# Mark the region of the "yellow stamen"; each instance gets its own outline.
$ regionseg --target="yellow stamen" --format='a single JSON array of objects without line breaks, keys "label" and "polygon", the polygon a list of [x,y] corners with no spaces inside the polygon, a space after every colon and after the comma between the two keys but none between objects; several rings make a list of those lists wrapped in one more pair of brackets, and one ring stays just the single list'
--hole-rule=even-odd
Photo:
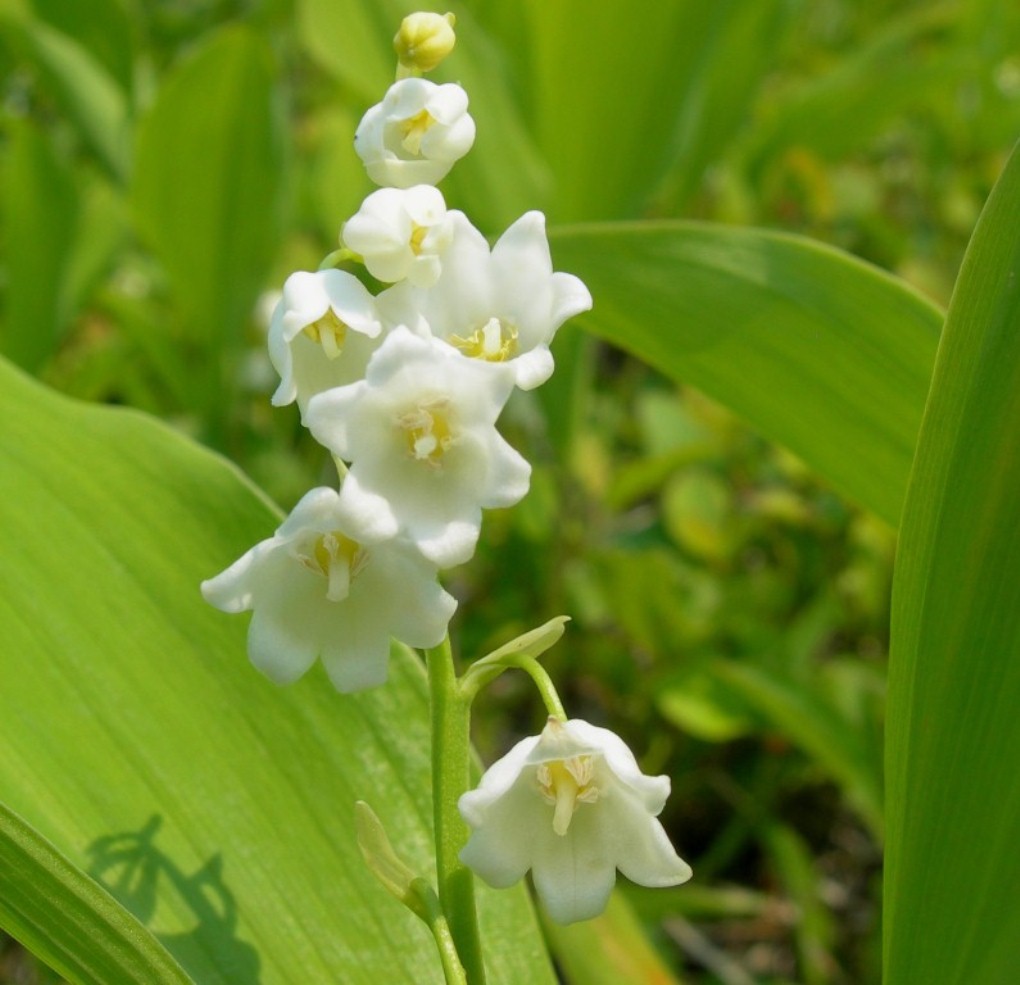
[{"label": "yellow stamen", "polygon": [[439,467],[443,455],[454,440],[454,435],[448,415],[449,400],[442,398],[423,403],[401,415],[397,420],[398,426],[404,430],[409,452],[416,460],[423,461],[435,467]]},{"label": "yellow stamen", "polygon": [[542,797],[549,803],[554,804],[553,829],[557,835],[562,836],[566,834],[579,803],[593,803],[599,798],[599,791],[594,782],[594,764],[591,756],[582,755],[565,760],[559,760],[541,764],[536,773]]},{"label": "yellow stamen", "polygon": [[304,333],[314,342],[321,345],[328,359],[334,360],[341,354],[346,338],[348,327],[335,313],[331,307],[323,316],[303,329]]},{"label": "yellow stamen", "polygon": [[332,531],[321,535],[316,539],[309,554],[300,555],[301,561],[309,569],[324,576],[327,581],[327,598],[331,601],[341,601],[347,597],[352,583],[367,561],[366,553],[359,544],[339,531]]},{"label": "yellow stamen", "polygon": [[518,347],[518,331],[516,325],[497,318],[490,318],[485,324],[467,336],[451,336],[449,340],[452,345],[467,356],[494,362],[507,361],[516,355]]},{"label": "yellow stamen", "polygon": [[417,156],[421,153],[421,143],[427,131],[437,122],[427,110],[423,109],[416,114],[401,121],[399,126],[403,136],[401,143],[404,148],[409,154]]},{"label": "yellow stamen", "polygon": [[416,257],[421,254],[423,241],[428,232],[428,227],[418,225],[412,222],[412,231],[409,243],[411,250]]}]

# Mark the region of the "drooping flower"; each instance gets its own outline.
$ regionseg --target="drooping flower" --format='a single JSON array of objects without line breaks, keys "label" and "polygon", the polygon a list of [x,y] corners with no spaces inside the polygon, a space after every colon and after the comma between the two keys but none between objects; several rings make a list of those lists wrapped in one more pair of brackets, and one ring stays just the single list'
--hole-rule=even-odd
[{"label": "drooping flower", "polygon": [[337,491],[322,487],[307,492],[273,536],[259,543],[219,575],[202,583],[204,599],[225,612],[253,611],[248,636],[248,654],[256,667],[277,683],[287,684],[302,676],[320,656],[330,678],[339,691],[350,692],[382,684],[386,679],[391,637],[414,647],[435,647],[443,638],[457,602],[437,584],[437,569],[406,540],[377,540],[341,503]]},{"label": "drooping flower", "polygon": [[462,358],[453,348],[435,338],[420,338],[404,327],[394,328],[371,359],[364,380],[317,395],[309,403],[305,422],[317,440],[350,465],[340,496],[346,506],[382,537],[403,533],[414,541],[425,556],[442,568],[458,564],[470,558],[478,538],[482,509],[513,505],[527,493],[531,467],[499,434],[494,425],[514,385],[510,369],[484,366]]},{"label": "drooping flower", "polygon": [[374,299],[361,282],[347,272],[332,269],[316,272],[297,272],[288,277],[271,320],[268,340],[270,359],[282,379],[271,400],[274,405],[281,406],[297,400],[303,413],[310,395],[332,387],[351,382],[361,377],[382,330]]},{"label": "drooping flower", "polygon": [[618,870],[637,884],[653,887],[674,886],[691,878],[691,868],[677,855],[657,817],[669,793],[670,781],[666,776],[650,777],[642,774],[628,746],[613,732],[576,719],[564,722],[552,717],[541,734],[523,740],[485,772],[478,788],[461,796],[458,809],[473,832],[460,856],[462,861],[495,888],[507,888],[532,870],[535,888],[551,917],[560,924],[596,917],[605,908]]},{"label": "drooping flower", "polygon": [[441,271],[441,256],[453,236],[442,193],[430,185],[418,185],[408,189],[382,188],[366,197],[358,212],[344,225],[343,239],[346,246],[360,254],[369,272],[381,281],[392,283],[406,279],[413,285],[425,287],[435,283]]},{"label": "drooping flower", "polygon": [[529,390],[548,380],[554,368],[549,346],[558,328],[569,318],[592,307],[591,295],[579,278],[568,273],[554,272],[542,212],[528,212],[507,229],[491,250],[483,236],[460,211],[449,212],[454,237],[443,258],[442,272],[436,284],[424,291],[402,283],[386,292],[389,304],[409,316],[416,311],[429,323],[432,334],[448,342],[464,355],[491,363],[506,363],[513,368],[518,388]]},{"label": "drooping flower", "polygon": [[468,98],[463,88],[453,83],[438,85],[419,78],[407,78],[394,83],[387,92],[382,102],[370,108],[361,120],[355,135],[355,148],[365,165],[370,178],[381,186],[408,188],[420,184],[437,184],[471,148],[475,135],[475,123],[467,112]]}]

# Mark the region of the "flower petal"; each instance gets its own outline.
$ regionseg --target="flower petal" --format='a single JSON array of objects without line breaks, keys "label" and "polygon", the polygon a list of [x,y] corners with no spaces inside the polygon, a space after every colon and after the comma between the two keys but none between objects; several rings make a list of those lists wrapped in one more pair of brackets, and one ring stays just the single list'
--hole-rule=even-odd
[{"label": "flower petal", "polygon": [[498,803],[490,805],[488,811],[481,804],[481,798],[473,797],[478,791],[463,795],[458,806],[464,818],[477,817],[480,810],[486,820],[476,828],[458,857],[493,888],[506,888],[521,880],[531,866],[533,846],[528,839],[521,837],[521,831],[534,830],[536,819],[534,792],[523,784],[499,798]]},{"label": "flower petal", "polygon": [[310,638],[294,633],[294,623],[275,610],[266,611],[257,607],[253,614],[248,634],[248,649],[249,657],[254,666],[277,684],[284,685],[292,683],[302,676],[313,664],[317,656],[316,647]]},{"label": "flower petal", "polygon": [[585,835],[583,814],[579,812],[565,836],[558,836],[550,831],[540,831],[528,836],[534,838],[536,843],[533,877],[536,890],[551,918],[557,923],[566,924],[593,918],[603,912],[616,879],[616,866],[599,851],[599,843]]}]

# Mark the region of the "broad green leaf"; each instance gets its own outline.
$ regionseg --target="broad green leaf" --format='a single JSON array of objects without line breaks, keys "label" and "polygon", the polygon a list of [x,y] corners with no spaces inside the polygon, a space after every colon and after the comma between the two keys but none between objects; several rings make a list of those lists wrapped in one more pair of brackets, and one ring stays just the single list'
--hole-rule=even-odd
[{"label": "broad green leaf", "polygon": [[[354,828],[354,801],[370,801],[401,854],[417,871],[433,872],[426,694],[420,660],[395,648],[389,685],[354,697],[335,693],[319,667],[292,688],[279,689],[251,668],[244,653],[247,617],[225,615],[203,603],[197,586],[275,528],[279,514],[231,466],[138,413],[78,405],[0,365],[0,522],[5,546],[0,565],[0,798],[142,921],[195,981],[207,985],[441,983],[442,974],[428,930],[381,887],[359,857]],[[479,888],[492,982],[552,984],[553,977],[523,888],[500,892]],[[39,934],[61,917],[58,906],[38,913]]]},{"label": "broad green leaf", "polygon": [[537,139],[551,166],[556,184],[549,211],[556,221],[629,218],[637,215],[670,166],[678,168],[670,197],[679,201],[699,182],[705,164],[717,153],[740,121],[756,83],[772,59],[783,17],[781,4],[771,0],[750,4],[727,0],[707,4],[670,0],[636,6],[627,0],[558,0],[557,4],[533,0],[526,5],[532,31],[525,63]]},{"label": "broad green leaf", "polygon": [[29,119],[9,122],[7,155],[0,192],[5,220],[5,312],[1,348],[13,361],[31,372],[39,369],[55,349],[66,326],[69,313],[66,275],[73,250],[79,211],[78,193],[69,167],[59,156],[46,135]]},{"label": "broad green leaf", "polygon": [[898,985],[994,983],[1012,981],[1020,964],[1020,911],[1016,906],[1016,888],[1020,881],[1020,790],[1015,779],[1020,756],[1020,359],[1020,243],[1016,232],[1020,203],[1020,154],[1014,152],[978,223],[951,301],[906,503],[894,581],[887,734],[888,862],[885,884],[885,979]]},{"label": "broad green leaf", "polygon": [[[468,212],[476,226],[495,233],[530,208],[544,208],[548,191],[547,175],[513,95],[502,51],[459,3],[443,5],[456,15],[457,45],[447,61],[428,77],[435,82],[457,81],[466,89],[477,128],[476,141],[471,151],[442,182],[446,197]],[[299,35],[311,55],[356,94],[358,116],[371,105],[380,102],[395,77],[396,59],[391,42],[404,16],[422,8],[412,0],[298,0]]]},{"label": "broad green leaf", "polygon": [[145,982],[149,985],[189,985],[192,981],[163,947],[125,908],[100,886],[72,864],[18,816],[0,804],[0,926],[75,985],[107,985],[114,982]]},{"label": "broad green leaf", "polygon": [[558,231],[552,243],[557,267],[579,275],[592,291],[595,309],[580,322],[598,335],[637,356],[667,375],[697,387],[734,410],[767,436],[783,444],[846,493],[895,526],[899,515],[941,323],[940,311],[901,282],[848,255],[802,238],[757,230],[740,230],[694,223],[666,222],[577,226]]},{"label": "broad green leaf", "polygon": [[107,70],[82,43],[41,21],[26,17],[0,13],[0,25],[14,34],[50,84],[60,104],[112,176],[122,181],[127,177],[129,137],[128,103],[124,92]]},{"label": "broad green leaf", "polygon": [[277,245],[280,226],[283,153],[281,112],[273,88],[277,77],[272,54],[265,41],[243,27],[233,27],[214,35],[165,77],[153,106],[139,123],[133,202],[138,227],[165,267],[185,318],[188,337],[213,351],[236,339],[240,326],[252,308]]}]

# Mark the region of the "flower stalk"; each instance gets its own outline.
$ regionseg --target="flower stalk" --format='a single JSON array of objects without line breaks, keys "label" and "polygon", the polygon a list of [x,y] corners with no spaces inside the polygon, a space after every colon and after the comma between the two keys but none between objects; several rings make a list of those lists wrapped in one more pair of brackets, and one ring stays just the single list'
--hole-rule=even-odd
[{"label": "flower stalk", "polygon": [[439,899],[469,985],[485,985],[485,974],[476,909],[473,873],[460,860],[459,855],[468,840],[468,829],[458,810],[459,797],[471,787],[470,700],[461,690],[455,668],[449,636],[440,644],[425,651],[430,695],[433,806]]}]

